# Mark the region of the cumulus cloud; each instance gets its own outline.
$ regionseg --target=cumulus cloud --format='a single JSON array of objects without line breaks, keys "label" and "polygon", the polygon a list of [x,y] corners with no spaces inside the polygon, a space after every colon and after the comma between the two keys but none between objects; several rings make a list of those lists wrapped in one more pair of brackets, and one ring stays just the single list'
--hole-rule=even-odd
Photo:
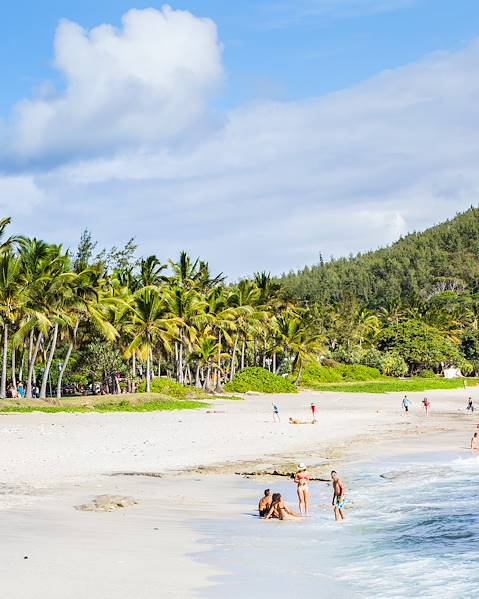
[{"label": "cumulus cloud", "polygon": [[[389,71],[350,89],[302,102],[260,102],[223,114],[222,123],[191,144],[191,128],[177,129],[173,136],[153,138],[134,127],[118,142],[109,136],[110,126],[100,127],[93,147],[82,145],[84,132],[78,132],[79,144],[62,163],[28,175],[43,195],[42,208],[23,217],[19,229],[72,245],[84,226],[90,227],[103,245],[118,244],[135,234],[143,252],[154,252],[164,259],[184,249],[210,260],[214,268],[235,277],[261,269],[278,272],[317,261],[320,252],[326,257],[370,249],[390,242],[409,231],[436,223],[479,201],[479,141],[475,133],[479,125],[479,43],[475,43],[459,51],[434,55],[416,64]],[[113,96],[101,106],[104,113],[122,113]],[[96,145],[105,134],[112,149],[99,157]],[[141,116],[150,121],[152,130],[157,124],[153,114],[146,112]],[[35,148],[40,158],[51,146]],[[222,68],[219,64],[211,81],[216,81]],[[76,112],[69,115],[78,125]],[[189,30],[191,15],[185,18]]]},{"label": "cumulus cloud", "polygon": [[215,25],[211,20],[196,18],[188,12],[173,10],[167,6],[162,9],[132,10],[123,15],[121,28],[117,30],[110,25],[102,25],[87,31],[72,21],[61,21],[55,36],[55,65],[64,77],[66,88],[55,96],[48,96],[20,102],[14,109],[13,119],[6,145],[10,158],[24,163],[99,154],[138,144],[154,144],[158,146],[182,141],[184,132],[200,125],[207,111],[208,98],[222,80],[221,50]]}]

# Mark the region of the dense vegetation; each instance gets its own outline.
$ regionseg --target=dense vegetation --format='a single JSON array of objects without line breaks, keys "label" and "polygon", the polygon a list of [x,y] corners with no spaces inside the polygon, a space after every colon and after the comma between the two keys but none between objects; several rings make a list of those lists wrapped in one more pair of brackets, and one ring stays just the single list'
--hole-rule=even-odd
[{"label": "dense vegetation", "polygon": [[[59,398],[65,393],[106,394],[134,391],[138,387],[148,392],[153,390],[183,399],[189,396],[192,388],[205,391],[221,390],[226,382],[234,380],[236,371],[252,366],[264,367],[275,373],[295,374],[299,380],[305,361],[320,352],[320,342],[313,325],[311,311],[283,301],[279,289],[266,274],[258,274],[253,280],[226,287],[223,275],[212,276],[208,264],[182,253],[178,260],[163,264],[155,255],[136,260],[134,242],[129,242],[124,248],[96,253],[96,245],[89,234],[85,232],[74,255],[38,239],[8,238],[0,247],[0,320],[3,338],[0,396],[5,397],[18,389],[25,389],[27,398],[55,395]],[[0,224],[2,240],[9,221],[5,219]]]},{"label": "dense vegetation", "polygon": [[342,363],[361,364],[379,368],[384,375],[398,376],[420,372],[425,369],[440,372],[444,366],[458,366],[465,373],[479,373],[479,209],[472,208],[454,219],[423,232],[411,234],[389,247],[362,255],[325,262],[321,259],[319,264],[284,276],[278,281],[283,287],[283,297],[296,304],[310,309],[314,315],[316,330],[322,341],[324,353]]},{"label": "dense vegetation", "polygon": [[244,393],[251,391],[266,393],[293,393],[297,391],[296,387],[287,379],[274,374],[263,368],[254,367],[242,370],[236,374],[232,381],[226,384],[225,391]]},{"label": "dense vegetation", "polygon": [[[291,381],[315,386],[327,382],[363,381],[425,373],[431,378],[448,366],[460,367],[465,374],[479,372],[479,210],[472,209],[457,218],[419,234],[410,235],[388,248],[347,259],[333,260],[275,280],[263,272],[236,284],[226,284],[223,276],[211,274],[208,263],[192,259],[185,253],[165,264],[155,256],[137,259],[133,240],[123,248],[98,251],[88,231],[84,233],[74,253],[37,239],[5,238],[9,220],[0,221],[0,325],[2,330],[0,397],[5,397],[23,386],[26,397],[71,394],[117,394],[138,389],[163,393],[168,385],[168,397],[190,399],[192,390],[239,390],[242,378],[255,376],[256,389],[267,376],[268,384],[289,385]],[[375,370],[356,368],[345,373],[345,365],[358,365]]]}]

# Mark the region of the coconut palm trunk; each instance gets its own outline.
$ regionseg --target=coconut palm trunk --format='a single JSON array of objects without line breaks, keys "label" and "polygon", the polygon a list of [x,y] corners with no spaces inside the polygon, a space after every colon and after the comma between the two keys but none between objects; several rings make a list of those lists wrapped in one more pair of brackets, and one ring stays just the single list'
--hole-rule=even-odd
[{"label": "coconut palm trunk", "polygon": [[2,369],[0,389],[0,397],[6,398],[6,390],[7,370],[8,348],[8,324],[4,322],[3,331],[3,346]]},{"label": "coconut palm trunk", "polygon": [[216,373],[216,391],[218,392],[222,392],[221,377],[221,365],[222,337],[221,330],[218,335],[218,357]]},{"label": "coconut palm trunk", "polygon": [[147,355],[146,368],[146,392],[150,394],[151,386],[151,378],[150,374],[151,364],[150,357],[150,353],[149,351]]},{"label": "coconut palm trunk", "polygon": [[12,385],[14,390],[17,390],[16,366],[16,351],[14,347],[12,347],[11,356],[11,375]]},{"label": "coconut palm trunk", "polygon": [[25,359],[25,352],[23,349],[22,353],[20,365],[18,378],[19,382],[22,382],[23,380],[24,365]]},{"label": "coconut palm trunk", "polygon": [[239,336],[240,335],[236,335],[233,347],[231,356],[231,360],[230,377],[229,376],[230,381],[232,381],[235,375],[236,361],[236,353],[238,344]]},{"label": "coconut palm trunk", "polygon": [[200,369],[200,364],[199,359],[196,366],[195,379],[195,386],[196,388],[200,388],[202,387]]},{"label": "coconut palm trunk", "polygon": [[297,377],[295,381],[295,385],[297,386],[300,384],[302,376],[303,370],[303,365],[301,361],[299,368]]},{"label": "coconut palm trunk", "polygon": [[47,392],[47,385],[49,377],[51,367],[55,351],[57,342],[59,325],[55,323],[52,337],[43,375],[40,391],[40,398],[46,398]]},{"label": "coconut palm trunk", "polygon": [[37,356],[39,351],[43,336],[41,331],[38,336],[37,341],[34,347],[29,360],[29,365],[27,382],[26,395],[27,399],[32,397],[32,381],[34,378],[34,369]]},{"label": "coconut palm trunk", "polygon": [[70,343],[67,350],[64,361],[61,368],[59,372],[57,387],[57,393],[56,395],[59,400],[62,396],[62,387],[63,377],[68,365],[74,346],[78,329],[78,321],[74,328],[72,341]]}]

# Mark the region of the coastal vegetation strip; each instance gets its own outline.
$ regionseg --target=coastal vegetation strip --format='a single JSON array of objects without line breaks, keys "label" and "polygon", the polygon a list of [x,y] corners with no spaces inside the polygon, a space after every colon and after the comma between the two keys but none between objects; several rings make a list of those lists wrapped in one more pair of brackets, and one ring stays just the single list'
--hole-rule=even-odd
[{"label": "coastal vegetation strip", "polygon": [[128,394],[121,396],[94,396],[62,399],[57,401],[45,400],[8,400],[0,402],[0,413],[29,413],[34,412],[57,413],[65,412],[69,413],[76,412],[82,413],[87,412],[142,412],[203,409],[209,407],[206,402],[193,399],[176,399],[155,394]]},{"label": "coastal vegetation strip", "polygon": [[[479,210],[472,209],[454,220],[420,234],[411,235],[389,248],[348,259],[332,260],[276,280],[265,272],[229,285],[222,274],[212,273],[207,262],[182,254],[166,263],[154,255],[138,259],[133,239],[124,248],[96,251],[96,241],[85,231],[75,253],[41,240],[7,236],[9,218],[0,220],[0,309],[1,349],[0,398],[45,398],[90,395],[119,397],[125,409],[136,409],[124,395],[138,390],[167,397],[169,401],[204,401],[213,393],[294,393],[299,386],[307,388],[356,391],[421,390],[459,387],[461,382],[447,382],[439,376],[450,370],[479,375],[479,294],[476,283],[479,270]],[[63,406],[52,404],[45,407],[53,411]],[[428,377],[427,382],[416,381],[415,376]],[[142,409],[155,409],[145,400]]]},{"label": "coastal vegetation strip", "polygon": [[[365,381],[347,381],[340,383],[325,383],[309,384],[307,388],[318,391],[331,392],[354,393],[378,393],[401,392],[425,392],[430,390],[445,389],[457,389],[464,388],[464,380],[460,379],[428,379],[419,377],[415,377],[410,379],[385,379]],[[478,379],[467,379],[467,387],[479,385]]]}]

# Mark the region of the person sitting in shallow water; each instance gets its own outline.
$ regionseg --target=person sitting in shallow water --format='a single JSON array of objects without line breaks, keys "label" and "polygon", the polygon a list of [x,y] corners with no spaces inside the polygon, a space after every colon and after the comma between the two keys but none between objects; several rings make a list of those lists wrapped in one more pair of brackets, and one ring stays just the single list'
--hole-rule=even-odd
[{"label": "person sitting in shallow water", "polygon": [[264,519],[267,520],[272,518],[276,518],[282,520],[297,520],[300,516],[291,510],[284,502],[280,493],[275,493],[272,497],[272,504],[270,509],[268,513]]},{"label": "person sitting in shallow water", "polygon": [[272,503],[272,494],[270,489],[266,489],[264,492],[264,496],[260,499],[258,507],[259,514],[261,518],[264,518],[268,513],[271,507]]}]

